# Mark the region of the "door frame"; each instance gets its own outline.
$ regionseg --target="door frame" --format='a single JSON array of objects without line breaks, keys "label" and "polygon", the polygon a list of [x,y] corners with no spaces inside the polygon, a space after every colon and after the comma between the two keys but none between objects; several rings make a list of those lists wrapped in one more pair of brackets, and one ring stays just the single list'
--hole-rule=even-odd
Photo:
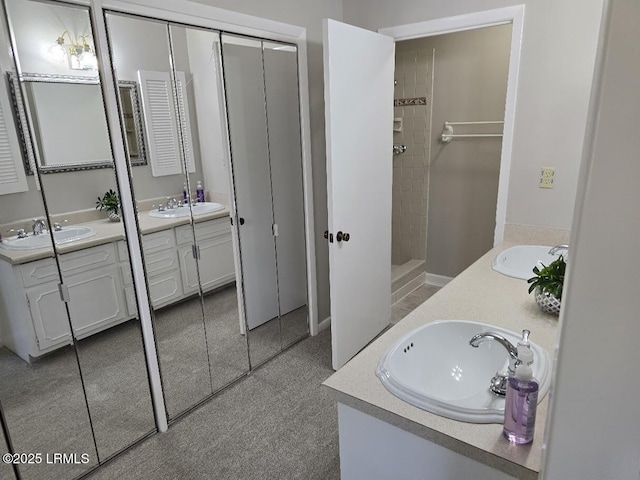
[{"label": "door frame", "polygon": [[511,165],[517,92],[521,53],[525,6],[521,5],[507,7],[436,19],[420,22],[378,29],[379,33],[393,37],[396,42],[401,41],[500,25],[511,24],[512,29],[503,132],[496,212],[496,224],[494,232],[494,246],[503,241],[506,221],[510,171]]}]

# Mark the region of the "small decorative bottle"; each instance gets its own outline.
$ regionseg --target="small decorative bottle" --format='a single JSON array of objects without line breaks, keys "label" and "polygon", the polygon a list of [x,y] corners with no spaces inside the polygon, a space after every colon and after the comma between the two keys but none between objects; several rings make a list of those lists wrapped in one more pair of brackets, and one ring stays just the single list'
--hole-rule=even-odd
[{"label": "small decorative bottle", "polygon": [[188,203],[189,197],[188,191],[188,187],[186,182],[184,182],[183,187],[183,200],[185,204]]},{"label": "small decorative bottle", "polygon": [[198,181],[197,184],[196,194],[197,196],[197,202],[205,202],[205,198],[204,189],[201,181]]},{"label": "small decorative bottle", "polygon": [[509,378],[506,395],[504,428],[503,435],[513,444],[525,444],[533,442],[539,385],[532,374],[533,353],[530,348],[528,341],[529,331],[525,330],[523,334],[523,341],[518,343],[518,358],[520,362],[516,365],[515,375]]}]

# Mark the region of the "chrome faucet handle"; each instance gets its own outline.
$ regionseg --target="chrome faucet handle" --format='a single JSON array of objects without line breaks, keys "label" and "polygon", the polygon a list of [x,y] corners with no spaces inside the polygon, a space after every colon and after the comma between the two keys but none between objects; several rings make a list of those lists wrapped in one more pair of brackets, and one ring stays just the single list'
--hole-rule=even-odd
[{"label": "chrome faucet handle", "polygon": [[33,235],[39,235],[43,233],[43,230],[46,230],[46,224],[44,220],[35,218],[37,219],[33,219],[33,223],[32,227],[33,231]]},{"label": "chrome faucet handle", "polygon": [[55,222],[53,225],[53,230],[56,231],[60,231],[63,229],[62,224],[65,224],[65,226],[68,222],[69,221],[65,219],[62,223],[58,222]]},{"label": "chrome faucet handle", "polygon": [[[491,378],[489,390],[496,395],[502,397],[506,396],[506,388],[509,377],[515,374],[515,367],[519,362],[517,348],[508,340],[503,336],[499,334],[491,332],[483,332],[473,336],[469,342],[472,347],[478,348],[480,344],[486,341],[491,340],[496,342],[503,346],[506,350],[508,355],[508,372],[497,372],[495,376]],[[525,337],[528,339],[528,332]],[[525,334],[523,330],[523,339]]]},{"label": "chrome faucet handle", "polygon": [[569,249],[569,245],[563,244],[559,244],[561,245],[557,245],[551,248],[548,253],[551,255],[553,255],[560,251],[560,250],[564,250],[568,251]]},{"label": "chrome faucet handle", "polygon": [[23,239],[21,238],[25,238],[28,236],[25,230],[23,229],[12,229],[8,232],[11,233],[15,232],[18,238]]}]

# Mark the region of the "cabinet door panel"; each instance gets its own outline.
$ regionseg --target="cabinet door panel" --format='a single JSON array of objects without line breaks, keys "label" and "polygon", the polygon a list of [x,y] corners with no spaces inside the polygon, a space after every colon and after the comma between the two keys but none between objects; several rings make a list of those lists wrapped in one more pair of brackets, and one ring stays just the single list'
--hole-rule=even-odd
[{"label": "cabinet door panel", "polygon": [[183,291],[178,270],[169,273],[149,278],[149,286],[152,305],[154,309],[168,304],[178,299],[183,295]]},{"label": "cabinet door panel", "polygon": [[116,266],[111,267],[103,268],[68,277],[65,281],[68,287],[70,300],[69,309],[74,332],[78,339],[117,323],[127,317],[123,295],[123,288],[119,272]]},{"label": "cabinet door panel", "polygon": [[[235,266],[233,252],[232,239],[230,233],[198,241],[198,245],[200,252],[199,268],[200,280],[203,292],[222,286],[235,280]],[[185,293],[197,292],[198,287],[198,273],[190,245],[179,248],[180,267]]]},{"label": "cabinet door panel", "polygon": [[71,343],[71,337],[68,318],[64,304],[61,300],[57,282],[42,285],[31,288],[26,293],[39,349],[44,350],[54,346],[60,346]]}]

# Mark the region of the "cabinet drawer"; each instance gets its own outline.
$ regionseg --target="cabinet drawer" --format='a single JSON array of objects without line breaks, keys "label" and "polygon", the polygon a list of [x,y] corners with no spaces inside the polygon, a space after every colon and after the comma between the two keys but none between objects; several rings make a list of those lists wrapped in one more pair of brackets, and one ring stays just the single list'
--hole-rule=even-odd
[{"label": "cabinet drawer", "polygon": [[120,262],[127,262],[129,261],[128,248],[125,242],[121,240],[117,242],[117,248],[118,258]]},{"label": "cabinet drawer", "polygon": [[172,229],[166,230],[142,236],[142,248],[146,258],[147,254],[171,248],[175,248],[176,244],[175,237]]},{"label": "cabinet drawer", "polygon": [[55,261],[52,257],[40,260],[23,264],[19,266],[20,273],[24,287],[29,287],[49,282],[59,282],[59,277]]},{"label": "cabinet drawer", "polygon": [[[116,260],[116,252],[114,243],[106,244],[88,248],[60,255],[60,267],[62,271],[63,279],[75,274],[84,272],[92,269],[115,264]],[[20,273],[22,278],[23,286],[28,287],[38,285],[52,281],[59,282],[59,278],[55,261],[52,257],[32,262],[30,262],[19,266]]]},{"label": "cabinet drawer", "polygon": [[[195,224],[195,231],[196,241],[219,235],[231,233],[231,228],[228,216],[222,218],[208,221]],[[180,245],[193,243],[193,237],[192,230],[190,225],[185,225],[176,227],[175,232],[176,230],[177,243]]]},{"label": "cabinet drawer", "polygon": [[174,249],[145,254],[145,263],[147,275],[151,278],[156,275],[179,269],[177,251]]},{"label": "cabinet drawer", "polygon": [[65,254],[60,256],[60,263],[63,279],[70,275],[74,275],[80,273],[100,267],[112,265],[116,263],[115,243],[110,243]]}]

